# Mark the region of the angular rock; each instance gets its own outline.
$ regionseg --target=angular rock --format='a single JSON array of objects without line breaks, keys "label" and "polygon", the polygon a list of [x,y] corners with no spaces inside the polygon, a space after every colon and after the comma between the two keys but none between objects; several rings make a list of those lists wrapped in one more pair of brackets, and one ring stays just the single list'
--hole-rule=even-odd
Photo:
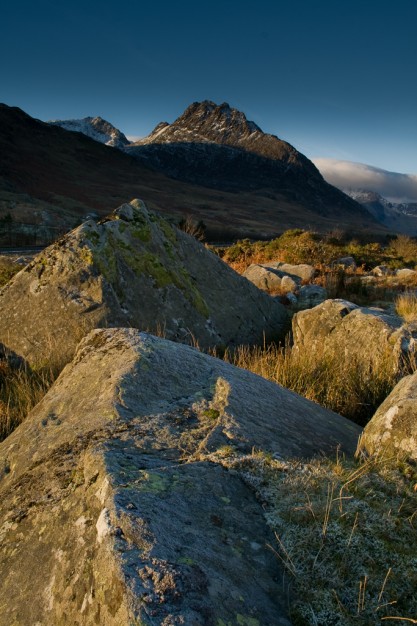
[{"label": "angular rock", "polygon": [[208,356],[188,346],[159,339],[133,329],[95,330],[82,341],[72,362],[23,424],[0,445],[0,572],[4,602],[0,616],[0,626],[35,624],[99,624],[121,626],[140,623],[144,626],[243,624],[269,626],[289,626],[279,561],[265,545],[273,541],[262,514],[262,506],[237,472],[224,469],[219,460],[230,447],[242,455],[254,448],[284,457],[305,456],[328,451],[340,443],[347,453],[354,451],[360,429],[349,421],[255,375]]},{"label": "angular rock", "polygon": [[332,266],[335,267],[342,267],[346,269],[356,270],[357,268],[356,262],[354,258],[351,256],[345,256],[347,257],[342,257],[337,259],[332,262]]},{"label": "angular rock", "polygon": [[291,276],[285,275],[281,278],[281,290],[287,293],[291,292],[292,293],[296,291],[298,286],[298,283]]},{"label": "angular rock", "polygon": [[294,278],[295,277],[300,278],[303,282],[307,283],[311,281],[316,274],[316,270],[312,265],[306,264],[296,264],[296,265],[280,262],[272,263],[268,266],[278,270],[281,272]]},{"label": "angular rock", "polygon": [[402,319],[396,315],[389,315],[381,309],[360,307],[348,301],[336,299],[326,301],[311,309],[296,313],[292,320],[293,328],[294,345],[296,349],[309,351],[313,353],[318,350],[322,353],[326,351],[332,354],[347,355],[363,363],[371,365],[382,358],[387,358],[392,356],[394,369],[399,372],[406,366],[407,357],[415,353],[417,346],[417,331],[413,326],[404,324]]},{"label": "angular rock", "polygon": [[269,292],[279,292],[281,289],[281,276],[276,272],[268,268],[267,266],[258,264],[251,264],[245,271],[242,276],[255,285],[259,289]]},{"label": "angular rock", "polygon": [[393,273],[391,269],[384,265],[379,265],[372,269],[371,273],[375,276],[380,277],[391,275]]},{"label": "angular rock", "polygon": [[327,291],[325,288],[318,285],[302,285],[297,294],[297,307],[299,310],[303,310],[312,308],[324,302],[327,298]]},{"label": "angular rock", "polygon": [[173,227],[161,217],[147,210],[143,202],[136,200],[115,210],[112,217],[99,224],[87,221],[39,255],[0,292],[0,342],[32,363],[47,360],[64,349],[70,356],[81,337],[94,327],[129,326],[164,334],[171,339],[188,343],[197,341],[201,347],[262,342],[266,339],[283,339],[289,323],[285,308],[275,300],[254,287],[193,238]]},{"label": "angular rock", "polygon": [[405,457],[417,460],[417,372],[412,375],[407,376],[400,380],[391,393],[378,409],[366,426],[360,440],[358,447],[359,454],[365,452],[370,455],[381,455],[391,458]]},{"label": "angular rock", "polygon": [[243,276],[253,283],[258,288],[271,293],[282,292],[287,293],[296,291],[301,284],[302,280],[309,280],[305,277],[310,277],[314,275],[315,271],[312,266],[304,265],[293,266],[288,264],[271,262],[267,264],[251,264],[243,274]]},{"label": "angular rock", "polygon": [[404,268],[402,269],[398,269],[396,273],[397,278],[401,281],[405,281],[406,282],[408,281],[417,279],[417,272],[414,270],[408,268]]}]

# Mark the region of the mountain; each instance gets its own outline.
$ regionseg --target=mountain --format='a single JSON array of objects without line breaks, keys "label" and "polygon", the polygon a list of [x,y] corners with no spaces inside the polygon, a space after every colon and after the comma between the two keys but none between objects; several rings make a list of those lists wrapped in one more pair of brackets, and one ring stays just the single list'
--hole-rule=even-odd
[{"label": "mountain", "polygon": [[[14,220],[48,225],[58,233],[72,227],[92,211],[103,217],[118,205],[137,197],[142,198],[149,206],[176,220],[188,215],[205,222],[211,239],[260,238],[273,237],[290,228],[311,228],[324,232],[339,227],[349,231],[379,233],[386,232],[364,208],[324,181],[314,166],[288,144],[263,133],[240,115],[240,127],[231,108],[227,125],[227,114],[219,112],[219,119],[224,121],[223,127],[213,125],[214,115],[210,115],[199,125],[199,143],[183,141],[187,133],[184,125],[180,143],[152,143],[125,147],[124,151],[112,149],[78,132],[74,132],[34,119],[18,108],[0,104],[0,218],[9,213]],[[140,151],[160,150],[165,152],[167,167],[158,167],[158,161]],[[197,120],[189,107],[188,114],[189,138],[196,135],[190,118]],[[167,137],[179,129],[175,122],[164,131]],[[174,179],[171,169],[176,163],[177,171]],[[219,179],[219,185],[212,185],[213,179]],[[193,178],[193,171],[200,176]]]},{"label": "mountain", "polygon": [[417,235],[417,202],[407,202],[399,203],[391,202],[376,192],[363,189],[343,189],[344,192],[367,209],[375,218],[379,222],[395,232],[403,233],[414,236]]},{"label": "mountain", "polygon": [[338,190],[326,183],[314,164],[288,143],[273,135],[264,133],[254,122],[247,120],[244,114],[225,103],[218,105],[210,101],[194,102],[173,124],[162,122],[145,138],[124,148],[127,152],[139,160],[175,179],[223,191],[253,191],[276,194],[276,199],[300,204],[322,217],[337,217],[341,220],[358,220],[360,224],[369,223],[369,214]]},{"label": "mountain", "polygon": [[75,132],[79,132],[101,143],[117,148],[122,149],[130,143],[124,134],[110,123],[100,117],[87,117],[82,119],[62,120],[54,120],[49,122],[49,124],[59,126],[67,130]]}]

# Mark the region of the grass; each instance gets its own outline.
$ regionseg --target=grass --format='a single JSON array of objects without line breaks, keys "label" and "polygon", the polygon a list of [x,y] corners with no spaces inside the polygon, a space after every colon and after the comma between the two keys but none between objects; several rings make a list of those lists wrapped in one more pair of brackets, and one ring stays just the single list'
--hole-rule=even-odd
[{"label": "grass", "polygon": [[266,518],[275,535],[276,541],[269,546],[284,567],[284,581],[290,588],[290,615],[295,626],[360,626],[410,620],[417,618],[417,516],[416,469],[406,475],[401,468],[388,462],[370,461],[356,463],[342,459],[317,459],[310,462],[290,461],[282,462],[257,452],[242,458],[219,455],[220,462],[241,472],[246,481],[255,488],[264,505]]},{"label": "grass", "polygon": [[417,322],[417,294],[412,292],[406,292],[399,295],[395,300],[395,304],[396,312],[407,322]]},{"label": "grass", "polygon": [[[362,425],[368,421],[393,388],[398,380],[398,376],[395,372],[392,352],[376,355],[372,364],[358,361],[350,355],[338,354],[330,354],[317,348],[314,353],[296,350],[287,342],[285,347],[273,345],[266,347],[256,347],[241,346],[233,352],[226,351],[224,359],[234,365],[251,371],[283,386],[301,395]],[[410,369],[415,369],[414,365],[410,362]]]},{"label": "grass", "polygon": [[50,367],[46,366],[38,369],[32,369],[28,367],[13,367],[5,360],[0,362],[0,441],[4,440],[26,417],[30,411],[43,397],[57,376],[58,372]]},{"label": "grass", "polygon": [[12,261],[5,256],[0,256],[0,288],[4,286],[16,273],[22,269],[22,267]]}]

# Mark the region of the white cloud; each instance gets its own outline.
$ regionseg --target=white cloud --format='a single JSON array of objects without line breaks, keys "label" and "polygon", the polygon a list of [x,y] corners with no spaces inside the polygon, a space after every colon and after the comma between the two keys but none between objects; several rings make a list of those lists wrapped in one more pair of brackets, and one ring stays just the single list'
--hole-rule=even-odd
[{"label": "white cloud", "polygon": [[392,202],[417,202],[417,175],[413,175],[391,172],[368,165],[359,163],[325,158],[317,158],[312,160],[327,182],[341,189],[358,189],[377,192],[382,196]]}]

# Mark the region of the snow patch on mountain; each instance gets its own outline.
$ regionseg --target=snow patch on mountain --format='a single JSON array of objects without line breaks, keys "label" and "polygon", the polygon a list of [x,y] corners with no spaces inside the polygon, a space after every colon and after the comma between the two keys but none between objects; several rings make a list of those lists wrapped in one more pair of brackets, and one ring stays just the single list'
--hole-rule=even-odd
[{"label": "snow patch on mountain", "polygon": [[80,132],[94,140],[109,146],[121,149],[130,144],[130,142],[123,133],[116,128],[110,123],[100,117],[88,117],[80,119],[60,120],[53,120],[48,123],[52,124],[73,132]]}]

